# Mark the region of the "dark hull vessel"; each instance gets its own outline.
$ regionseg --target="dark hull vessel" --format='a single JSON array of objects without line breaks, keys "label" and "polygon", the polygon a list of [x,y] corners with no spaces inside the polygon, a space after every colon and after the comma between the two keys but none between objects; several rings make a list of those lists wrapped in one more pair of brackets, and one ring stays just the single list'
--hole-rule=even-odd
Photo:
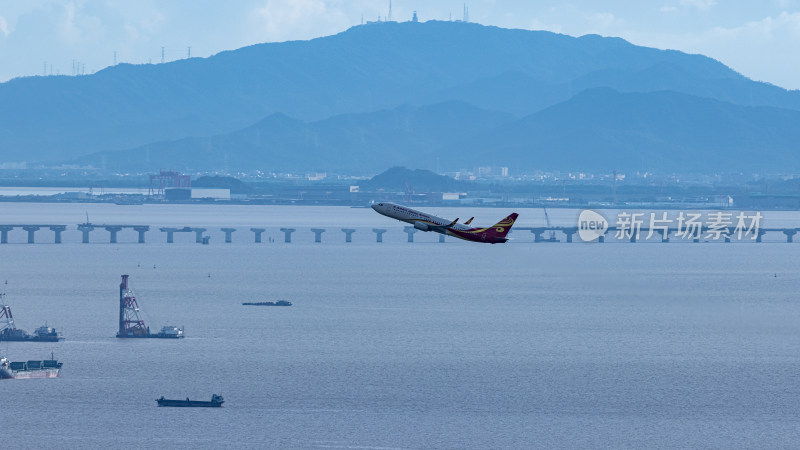
[{"label": "dark hull vessel", "polygon": [[21,342],[56,342],[63,341],[64,337],[54,329],[45,325],[45,326],[38,328],[33,335],[32,335],[21,329],[11,328],[6,328],[0,331],[0,342],[4,341]]},{"label": "dark hull vessel", "polygon": [[275,302],[246,302],[242,303],[242,305],[251,306],[292,306],[292,303],[288,301],[282,300]]},{"label": "dark hull vessel", "polygon": [[117,334],[116,338],[147,338],[170,339],[180,339],[184,338],[183,329],[182,327],[166,326],[158,333],[151,333],[148,326],[143,333],[138,333],[130,332],[126,335]]},{"label": "dark hull vessel", "polygon": [[223,396],[213,394],[210,401],[204,401],[190,400],[188,397],[184,400],[165,399],[163,396],[156,400],[159,407],[221,407],[224,402]]}]

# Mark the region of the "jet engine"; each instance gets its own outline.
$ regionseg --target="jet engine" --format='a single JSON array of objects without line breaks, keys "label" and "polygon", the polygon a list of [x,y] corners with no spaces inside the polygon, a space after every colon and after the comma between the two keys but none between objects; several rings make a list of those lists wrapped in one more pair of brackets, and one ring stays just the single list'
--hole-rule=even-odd
[{"label": "jet engine", "polygon": [[414,228],[415,228],[422,231],[430,231],[430,226],[426,223],[418,221],[414,221]]}]

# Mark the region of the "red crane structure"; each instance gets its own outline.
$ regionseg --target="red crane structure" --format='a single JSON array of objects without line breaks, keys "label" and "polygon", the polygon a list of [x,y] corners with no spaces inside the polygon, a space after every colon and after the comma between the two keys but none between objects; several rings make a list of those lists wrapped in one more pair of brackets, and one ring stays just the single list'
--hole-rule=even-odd
[{"label": "red crane structure", "polygon": [[118,338],[133,337],[148,337],[149,331],[139,314],[139,307],[135,296],[133,292],[128,286],[128,279],[129,275],[122,275],[122,281],[120,285],[119,329],[117,336]]},{"label": "red crane structure", "polygon": [[161,170],[159,174],[149,175],[150,183],[148,195],[149,197],[158,196],[163,197],[165,193],[166,188],[191,188],[191,179],[190,175],[184,175],[176,171],[167,171]]},{"label": "red crane structure", "polygon": [[0,319],[6,319],[0,323],[0,332],[7,332],[4,330],[10,330],[6,333],[12,333],[16,331],[13,318],[10,307],[4,304],[5,302],[5,295],[3,292],[0,296]]}]

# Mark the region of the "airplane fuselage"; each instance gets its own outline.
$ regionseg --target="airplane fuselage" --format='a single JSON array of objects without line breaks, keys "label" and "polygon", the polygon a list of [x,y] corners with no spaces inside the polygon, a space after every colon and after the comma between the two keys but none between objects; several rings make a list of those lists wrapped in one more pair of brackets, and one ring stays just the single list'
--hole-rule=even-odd
[{"label": "airplane fuselage", "polygon": [[371,207],[377,212],[388,217],[410,224],[422,231],[432,231],[470,241],[490,243],[502,243],[508,241],[505,237],[517,216],[516,212],[489,228],[474,228],[457,223],[458,219],[452,221],[400,205],[388,202],[374,203]]}]

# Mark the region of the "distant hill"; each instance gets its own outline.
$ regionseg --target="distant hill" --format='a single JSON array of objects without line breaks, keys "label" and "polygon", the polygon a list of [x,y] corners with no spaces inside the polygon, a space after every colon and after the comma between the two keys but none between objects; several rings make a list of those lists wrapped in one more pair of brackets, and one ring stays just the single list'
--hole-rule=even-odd
[{"label": "distant hill", "polygon": [[[800,110],[800,93],[749,80],[719,62],[703,56],[636,46],[623,40],[590,35],[577,38],[543,31],[510,30],[469,23],[433,22],[418,23],[386,23],[354,27],[336,35],[305,41],[261,44],[225,52],[206,58],[195,58],[156,65],[118,65],[88,76],[27,77],[0,84],[0,155],[3,161],[68,161],[94,153],[139,148],[143,153],[133,158],[152,169],[165,165],[160,156],[185,152],[181,160],[188,168],[196,158],[210,160],[219,149],[202,138],[226,135],[264,121],[268,126],[286,129],[286,136],[313,140],[314,133],[335,133],[301,126],[385,110],[393,111],[403,105],[422,106],[453,101],[470,103],[475,108],[523,117],[570,99],[585,89],[608,86],[618,91],[647,93],[666,90],[743,105],[765,106]],[[384,168],[398,162],[397,147],[387,145],[354,159],[348,156],[349,147],[329,147],[318,150],[322,158],[363,161],[366,168],[382,159]],[[306,152],[304,161],[310,166],[327,166],[327,160]],[[244,148],[214,157],[223,162],[248,151]],[[175,141],[172,151],[146,146],[161,141]],[[418,145],[436,146],[446,139],[430,136]],[[192,138],[208,147],[187,145]],[[260,158],[277,162],[269,155]],[[340,142],[352,143],[342,135]],[[429,161],[439,156],[428,153]]]},{"label": "distant hill", "polygon": [[156,166],[188,171],[222,169],[245,169],[257,167],[267,171],[331,170],[360,175],[370,175],[394,165],[421,166],[435,169],[439,151],[461,137],[490,132],[514,120],[510,114],[483,110],[462,102],[448,102],[420,107],[405,106],[369,113],[341,115],[315,122],[306,122],[290,118],[282,114],[274,114],[252,126],[239,131],[206,138],[192,138],[154,143],[122,152],[103,152],[80,158],[70,162],[116,170],[143,170]]},{"label": "distant hill", "polygon": [[456,191],[460,189],[465,190],[468,183],[461,181],[426,170],[418,169],[413,170],[402,167],[393,167],[377,175],[365,182],[361,182],[359,186],[372,190],[384,189],[389,192],[449,192]]},{"label": "distant hill", "polygon": [[622,170],[688,173],[695,172],[710,173],[732,171],[760,172],[788,172],[800,170],[800,111],[771,107],[744,106],[668,91],[648,93],[621,93],[605,87],[585,91],[569,100],[498,128],[492,132],[474,136],[442,150],[442,154],[458,154],[459,159],[469,161],[494,159],[501,161],[513,160],[517,168],[531,169],[538,168],[578,171]]},{"label": "distant hill", "polygon": [[187,171],[260,168],[266,171],[292,171],[315,170],[367,175],[382,171],[388,166],[411,166],[434,170],[441,167],[507,166],[515,173],[537,170],[594,171],[616,170],[685,173],[689,172],[750,171],[783,172],[800,169],[800,153],[796,150],[800,137],[800,111],[780,108],[745,106],[668,91],[649,93],[621,93],[608,88],[598,88],[585,91],[566,101],[520,119],[505,113],[483,110],[462,102],[451,102],[421,107],[406,106],[372,113],[342,115],[315,122],[306,122],[276,114],[240,131],[207,138],[194,138],[156,143],[122,152],[101,152],[72,162],[118,170],[144,170],[151,166],[168,167]]}]

